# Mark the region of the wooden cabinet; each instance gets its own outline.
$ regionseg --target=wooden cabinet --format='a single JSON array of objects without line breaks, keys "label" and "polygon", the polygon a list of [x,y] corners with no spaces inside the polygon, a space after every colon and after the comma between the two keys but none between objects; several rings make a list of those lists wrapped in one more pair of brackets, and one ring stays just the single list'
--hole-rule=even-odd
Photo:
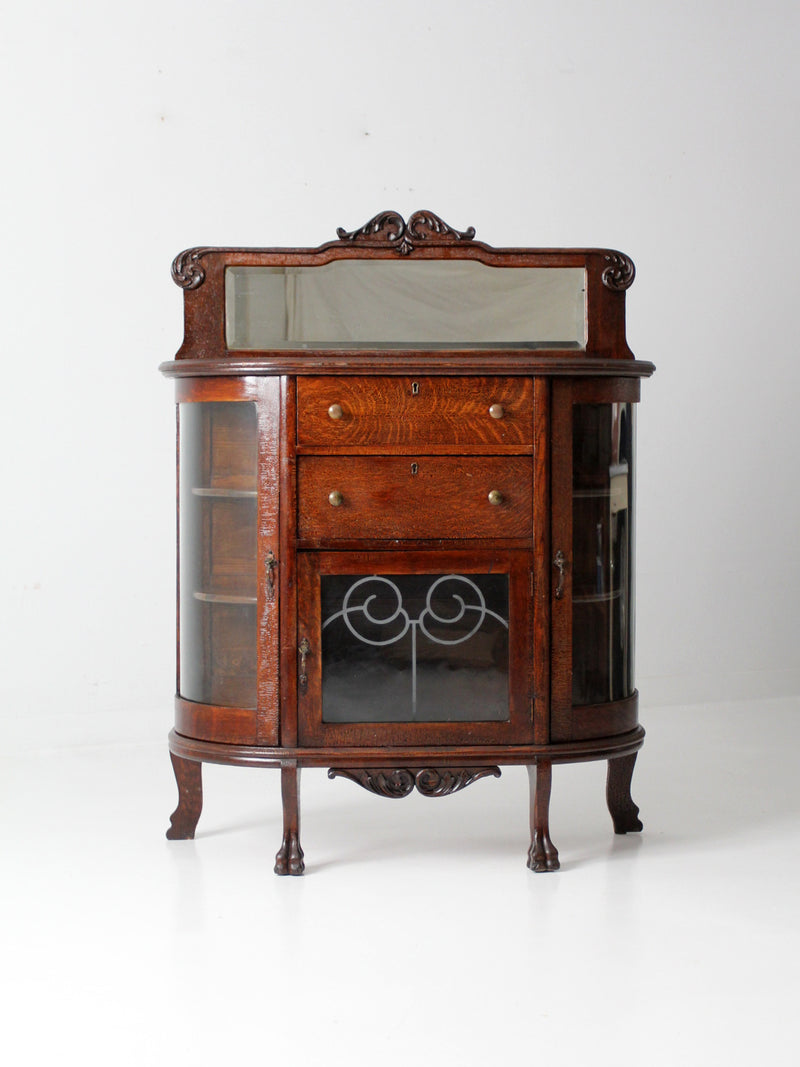
[{"label": "wooden cabinet", "polygon": [[168,837],[193,837],[202,806],[201,764],[214,762],[281,769],[285,835],[274,868],[279,875],[303,873],[299,831],[299,772],[302,767],[324,767],[384,797],[444,796],[514,764],[528,766],[531,782],[531,870],[556,870],[560,861],[550,838],[548,811],[553,763],[607,759],[607,801],[617,833],[641,829],[629,788],[642,737],[633,678],[634,417],[641,378],[652,374],[652,364],[633,359],[624,336],[624,301],[634,270],[628,257],[610,250],[494,249],[423,211],[406,220],[388,211],[319,249],[192,249],[176,257],[172,275],[185,292],[185,340],[174,361],[161,366],[177,389],[180,517],[176,723],[169,742],[180,795]]}]

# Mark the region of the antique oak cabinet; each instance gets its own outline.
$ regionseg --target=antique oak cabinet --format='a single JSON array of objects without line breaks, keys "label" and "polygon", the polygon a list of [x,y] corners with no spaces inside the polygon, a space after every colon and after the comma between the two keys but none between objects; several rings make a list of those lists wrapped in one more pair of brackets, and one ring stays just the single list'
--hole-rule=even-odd
[{"label": "antique oak cabinet", "polygon": [[325,767],[383,797],[444,796],[500,771],[500,765],[526,765],[531,787],[530,869],[550,872],[560,866],[548,825],[552,765],[572,761],[608,760],[607,802],[617,834],[642,829],[629,787],[642,737],[633,678],[634,410],[652,364],[635,360],[625,339],[625,292],[635,277],[631,259],[615,250],[493,249],[424,210],[407,219],[389,211],[315,249],[192,248],[177,257],[171,272],[185,299],[185,343],[162,371],[176,381],[178,419],[179,575],[176,721],[169,744],[180,797],[167,837],[191,838],[202,810],[202,762],[280,769],[284,832],[275,867],[277,874],[302,874],[298,783],[301,767]]}]

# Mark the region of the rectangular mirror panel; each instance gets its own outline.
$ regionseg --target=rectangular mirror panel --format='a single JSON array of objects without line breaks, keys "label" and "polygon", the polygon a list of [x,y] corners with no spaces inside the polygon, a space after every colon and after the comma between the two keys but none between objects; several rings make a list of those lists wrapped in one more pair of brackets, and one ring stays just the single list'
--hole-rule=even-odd
[{"label": "rectangular mirror panel", "polygon": [[495,347],[584,349],[586,336],[585,273],[583,268],[494,267],[471,260],[369,260],[347,259],[316,267],[227,267],[226,272],[226,342],[229,349],[248,350],[323,348],[398,348]]}]

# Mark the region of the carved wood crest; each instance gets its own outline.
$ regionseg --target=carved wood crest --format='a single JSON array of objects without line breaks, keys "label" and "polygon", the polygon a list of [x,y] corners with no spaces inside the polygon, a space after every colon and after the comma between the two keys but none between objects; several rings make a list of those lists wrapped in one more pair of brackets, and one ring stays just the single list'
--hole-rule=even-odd
[{"label": "carved wood crest", "polygon": [[499,777],[501,772],[498,766],[482,767],[425,768],[421,769],[398,768],[358,769],[330,768],[327,776],[332,779],[338,776],[345,777],[373,793],[390,798],[401,798],[409,796],[415,789],[421,794],[428,797],[436,797],[449,795],[464,788],[483,777],[490,776]]},{"label": "carved wood crest", "polygon": [[445,242],[472,241],[475,236],[475,229],[471,227],[464,231],[458,231],[445,222],[439,216],[429,211],[421,210],[413,213],[406,222],[398,212],[384,211],[375,216],[364,225],[356,230],[348,231],[341,227],[337,228],[337,236],[343,241],[390,245],[401,255],[409,255],[415,249],[415,242],[421,242],[435,238],[437,243]]}]

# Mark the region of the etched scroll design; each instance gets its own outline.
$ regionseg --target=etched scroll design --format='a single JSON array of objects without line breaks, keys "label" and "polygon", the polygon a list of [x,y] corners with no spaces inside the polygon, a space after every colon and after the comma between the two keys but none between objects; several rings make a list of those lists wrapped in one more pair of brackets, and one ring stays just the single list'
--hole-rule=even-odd
[{"label": "etched scroll design", "polygon": [[614,253],[604,256],[608,264],[602,272],[602,282],[608,288],[614,291],[623,291],[628,289],[633,283],[635,276],[635,267],[633,261],[627,256],[621,253]]},{"label": "etched scroll design", "polygon": [[[403,595],[398,585],[385,576],[373,575],[359,578],[349,587],[342,600],[342,607],[323,621],[322,630],[340,619],[352,636],[362,643],[374,647],[385,647],[399,642],[410,632],[411,656],[411,718],[415,720],[417,711],[417,648],[420,634],[434,644],[442,646],[460,645],[468,641],[478,633],[487,618],[492,618],[508,631],[508,621],[487,606],[483,592],[475,582],[463,575],[450,574],[437,577],[427,589],[424,609],[413,620],[404,606]],[[375,605],[380,593],[388,590],[394,602],[385,607],[382,615],[377,614]],[[465,629],[457,629],[453,637],[432,633],[430,627],[459,626],[467,618]],[[369,636],[357,628],[359,623],[365,623],[388,636]],[[443,614],[442,603],[453,602],[453,614]],[[442,599],[435,604],[434,599],[437,595]]]},{"label": "etched scroll design", "polygon": [[425,768],[420,769],[400,768],[393,769],[347,768],[331,768],[328,772],[328,778],[343,777],[380,796],[395,799],[407,797],[416,789],[421,795],[428,797],[441,797],[457,792],[484,777],[499,777],[501,772],[498,766],[479,767]]},{"label": "etched scroll design", "polygon": [[438,243],[444,241],[472,241],[475,236],[475,228],[471,227],[464,231],[456,230],[434,213],[426,210],[421,210],[413,213],[406,222],[399,213],[392,211],[385,211],[378,214],[361,227],[348,232],[342,227],[337,228],[337,236],[343,241],[391,245],[401,255],[406,256],[415,250],[415,242],[427,241],[435,238]]},{"label": "etched scroll design", "polygon": [[[401,640],[409,630],[418,628],[428,640],[441,645],[454,645],[463,643],[476,634],[483,624],[487,616],[494,618],[507,629],[509,623],[486,605],[484,594],[475,582],[463,575],[449,574],[439,576],[427,589],[425,607],[416,619],[411,619],[403,604],[403,596],[399,587],[386,576],[374,575],[358,578],[345,593],[341,609],[328,617],[323,623],[323,630],[337,619],[341,618],[351,634],[363,643],[375,646],[389,645]],[[371,606],[379,594],[372,592],[359,603],[352,603],[355,593],[370,583],[375,583],[389,588],[396,599],[394,610],[384,617],[375,616]],[[461,583],[476,596],[477,603],[469,604],[461,594],[451,590],[450,597],[458,606],[454,614],[450,616],[442,615],[433,604],[434,598],[444,584],[450,582]],[[351,616],[359,614],[374,626],[389,626],[399,620],[402,629],[384,639],[375,639],[362,634],[353,623]],[[460,623],[465,617],[467,612],[475,612],[477,617],[470,629],[453,638],[437,637],[427,629],[431,623],[450,625]]]}]

